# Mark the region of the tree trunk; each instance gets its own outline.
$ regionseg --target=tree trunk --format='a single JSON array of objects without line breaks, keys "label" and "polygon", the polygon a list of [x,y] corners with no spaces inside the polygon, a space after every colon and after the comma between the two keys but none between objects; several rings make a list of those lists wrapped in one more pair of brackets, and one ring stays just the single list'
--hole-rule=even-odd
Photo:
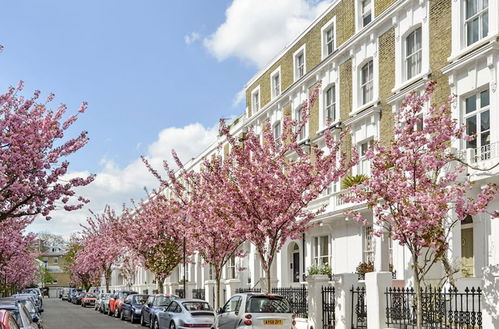
[{"label": "tree trunk", "polygon": [[270,264],[267,270],[265,270],[266,280],[266,285],[264,286],[267,288],[262,290],[266,293],[271,293],[271,284],[270,271],[271,273]]},{"label": "tree trunk", "polygon": [[422,305],[421,287],[421,283],[418,271],[418,257],[414,252],[413,255],[413,264],[414,286],[415,291],[416,313],[416,329],[423,329]]},{"label": "tree trunk", "polygon": [[221,277],[220,273],[215,273],[215,279],[216,283],[215,288],[215,310],[217,310],[221,307],[220,304],[220,285]]},{"label": "tree trunk", "polygon": [[165,293],[164,292],[164,278],[159,276],[157,276],[157,282],[158,292],[161,294]]},{"label": "tree trunk", "polygon": [[104,269],[104,275],[106,291],[108,293],[110,292],[109,289],[111,275],[112,271],[109,269]]}]

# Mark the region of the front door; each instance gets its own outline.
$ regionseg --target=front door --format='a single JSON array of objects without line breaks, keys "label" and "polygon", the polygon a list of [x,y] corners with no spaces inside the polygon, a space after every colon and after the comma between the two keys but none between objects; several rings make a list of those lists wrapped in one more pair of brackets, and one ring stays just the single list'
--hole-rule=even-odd
[{"label": "front door", "polygon": [[469,228],[463,228],[461,231],[461,259],[462,267],[461,271],[464,277],[470,277],[474,276],[474,265],[473,242],[473,227]]},{"label": "front door", "polygon": [[294,252],[293,255],[293,263],[292,261],[293,267],[292,271],[293,277],[293,282],[300,282],[300,259],[299,254],[298,252]]}]

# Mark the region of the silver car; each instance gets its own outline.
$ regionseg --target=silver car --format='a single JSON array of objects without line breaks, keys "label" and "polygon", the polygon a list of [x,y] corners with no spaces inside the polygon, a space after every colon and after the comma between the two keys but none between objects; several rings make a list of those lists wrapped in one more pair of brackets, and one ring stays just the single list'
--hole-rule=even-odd
[{"label": "silver car", "polygon": [[295,317],[290,308],[288,301],[281,296],[275,295],[247,293],[233,295],[218,312],[215,319],[214,328],[221,329],[295,329],[296,322]]},{"label": "silver car", "polygon": [[171,302],[165,309],[165,311],[159,312],[157,317],[153,323],[152,329],[171,329],[212,328],[215,316],[213,308],[206,301],[197,299],[178,299]]}]

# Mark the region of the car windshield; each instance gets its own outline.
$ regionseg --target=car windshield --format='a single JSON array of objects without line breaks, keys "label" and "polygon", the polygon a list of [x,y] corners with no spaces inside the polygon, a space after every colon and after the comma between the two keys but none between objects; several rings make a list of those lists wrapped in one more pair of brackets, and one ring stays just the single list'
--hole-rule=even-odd
[{"label": "car windshield", "polygon": [[36,313],[36,310],[34,306],[31,301],[27,300],[20,300],[21,303],[24,304],[29,313]]},{"label": "car windshield", "polygon": [[158,296],[156,302],[154,303],[158,306],[165,306],[169,305],[172,299],[171,297],[162,296]]},{"label": "car windshield", "polygon": [[251,296],[246,306],[246,312],[249,313],[291,313],[291,310],[288,301],[282,297],[278,296]]},{"label": "car windshield", "polygon": [[212,309],[210,305],[206,302],[185,302],[181,304],[189,311],[212,311]]},{"label": "car windshield", "polygon": [[139,304],[145,304],[146,301],[148,297],[147,295],[138,295],[134,296],[134,303]]},{"label": "car windshield", "polygon": [[18,324],[22,324],[22,320],[20,315],[19,310],[9,310],[9,311],[13,316],[16,320]]}]

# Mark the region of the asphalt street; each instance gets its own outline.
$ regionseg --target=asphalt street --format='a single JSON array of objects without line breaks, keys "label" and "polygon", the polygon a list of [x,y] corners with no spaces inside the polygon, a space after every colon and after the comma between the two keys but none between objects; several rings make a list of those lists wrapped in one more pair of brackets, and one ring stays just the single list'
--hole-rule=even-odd
[{"label": "asphalt street", "polygon": [[92,308],[84,308],[59,299],[51,298],[44,298],[44,312],[42,313],[43,329],[116,329],[137,328],[141,328],[140,324],[135,324],[102,314],[96,311]]}]

